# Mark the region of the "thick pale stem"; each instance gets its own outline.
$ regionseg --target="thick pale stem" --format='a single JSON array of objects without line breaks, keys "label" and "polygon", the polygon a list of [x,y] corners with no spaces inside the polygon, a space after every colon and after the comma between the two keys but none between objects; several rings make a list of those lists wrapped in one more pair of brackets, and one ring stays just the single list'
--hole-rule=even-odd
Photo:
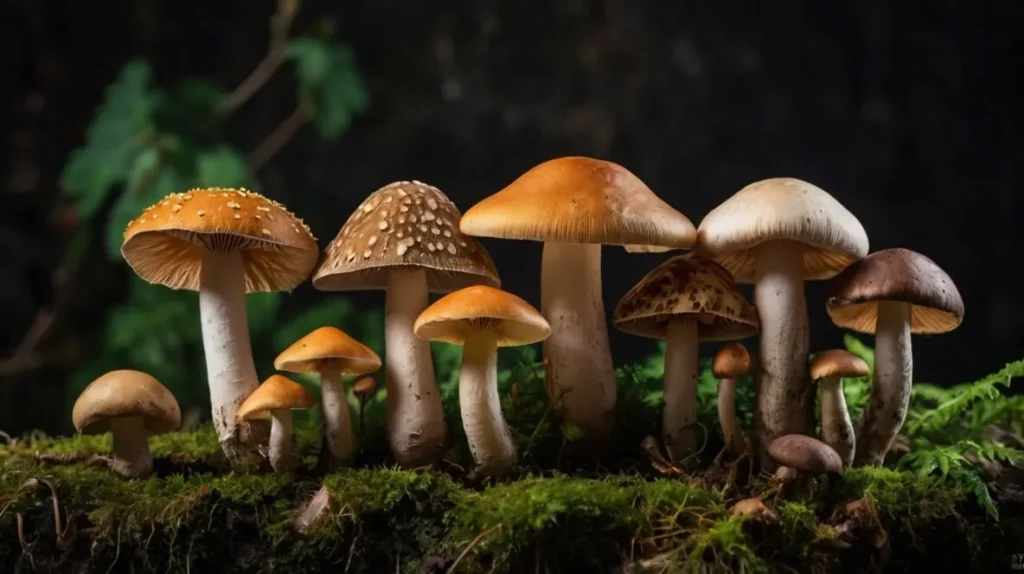
[{"label": "thick pale stem", "polygon": [[828,377],[820,381],[820,401],[822,436],[823,441],[830,446],[839,454],[844,466],[850,466],[853,462],[855,446],[855,434],[842,387],[842,377]]},{"label": "thick pale stem", "polygon": [[425,271],[421,269],[397,269],[390,271],[387,288],[385,326],[387,437],[392,454],[399,465],[408,468],[424,466],[436,462],[444,453],[447,431],[440,395],[435,382],[429,342],[415,337],[413,329],[414,321],[428,305],[428,290]]},{"label": "thick pale stem", "polygon": [[153,468],[153,459],[148,446],[147,434],[141,417],[121,417],[110,419],[110,425],[113,442],[113,457],[108,465],[112,470],[124,476],[132,478],[141,478],[149,475]]},{"label": "thick pale stem", "polygon": [[268,449],[268,457],[271,465],[275,472],[282,473],[292,470],[294,461],[292,454],[293,434],[293,416],[290,409],[276,409],[270,411],[272,421]]},{"label": "thick pale stem", "polygon": [[497,358],[496,335],[489,331],[480,331],[467,338],[463,352],[459,385],[460,408],[464,430],[473,457],[478,466],[478,472],[484,476],[499,477],[505,475],[514,468],[517,461],[517,453],[513,438],[502,414],[497,385]]},{"label": "thick pale stem", "polygon": [[757,261],[755,299],[761,325],[759,339],[760,355],[755,416],[759,461],[762,468],[771,471],[777,466],[767,452],[768,446],[775,438],[792,433],[810,435],[813,418],[814,389],[810,382],[806,366],[809,352],[809,335],[802,269],[802,256],[798,246],[787,242],[769,242],[760,246]]},{"label": "thick pale stem", "polygon": [[670,321],[667,328],[664,373],[664,400],[662,429],[664,442],[671,461],[676,462],[696,452],[699,447],[696,429],[697,409],[696,395],[698,368],[698,327],[696,319],[692,317],[678,317]]},{"label": "thick pale stem", "polygon": [[585,443],[596,446],[604,442],[613,428],[616,397],[616,384],[609,343],[602,293],[600,245],[546,242],[543,249],[542,264],[541,306],[543,314],[551,326],[551,335],[543,343],[553,401],[564,420],[577,425],[585,434]]},{"label": "thick pale stem", "polygon": [[739,456],[747,449],[743,438],[741,425],[735,409],[735,396],[737,385],[737,379],[731,378],[724,378],[719,381],[717,400],[718,416],[726,447],[732,456]]},{"label": "thick pale stem", "polygon": [[332,458],[338,465],[347,466],[352,462],[356,449],[356,442],[351,423],[350,409],[341,375],[337,373],[326,372],[321,374],[321,390],[322,416],[325,436],[328,448]]},{"label": "thick pale stem", "polygon": [[[244,262],[240,253],[205,250],[200,280],[199,301],[202,331],[213,420],[220,444],[228,458],[238,467],[253,461],[246,455],[252,452],[252,446],[240,436],[236,418],[237,408],[259,384],[251,350],[245,300]],[[266,436],[266,424],[255,420],[249,427],[254,437]]]},{"label": "thick pale stem", "polygon": [[869,465],[881,465],[892,442],[904,422],[908,406],[912,382],[912,351],[910,325],[910,305],[902,302],[879,302],[877,313],[874,374],[869,401],[864,411],[860,426],[855,459],[858,464]]}]

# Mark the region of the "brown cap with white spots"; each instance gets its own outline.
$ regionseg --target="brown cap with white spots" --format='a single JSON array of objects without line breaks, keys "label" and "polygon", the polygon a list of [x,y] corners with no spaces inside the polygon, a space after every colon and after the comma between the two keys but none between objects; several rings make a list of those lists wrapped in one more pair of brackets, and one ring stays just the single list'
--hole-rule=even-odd
[{"label": "brown cap with white spots", "polygon": [[305,223],[280,204],[257,193],[241,189],[209,188],[171,194],[148,208],[126,227],[121,252],[126,261],[143,280],[175,289],[198,291],[204,250],[241,251],[244,259],[246,292],[290,291],[309,277],[320,255],[316,240]]},{"label": "brown cap with white spots", "polygon": [[418,181],[398,181],[382,187],[367,197],[351,216],[325,250],[324,259],[313,278],[314,288],[325,291],[386,289],[388,269],[401,266],[418,267],[426,269],[428,289],[433,292],[448,292],[476,284],[499,287],[500,280],[492,259],[480,243],[459,231],[458,225],[461,215],[454,203],[438,188]]},{"label": "brown cap with white spots", "polygon": [[704,341],[722,341],[742,339],[754,335],[759,328],[758,316],[754,306],[747,302],[727,271],[713,261],[688,253],[670,258],[643,277],[619,302],[614,312],[613,321],[618,330],[634,335],[653,338],[664,338],[670,318],[686,315],[694,317],[698,322],[698,338]]}]

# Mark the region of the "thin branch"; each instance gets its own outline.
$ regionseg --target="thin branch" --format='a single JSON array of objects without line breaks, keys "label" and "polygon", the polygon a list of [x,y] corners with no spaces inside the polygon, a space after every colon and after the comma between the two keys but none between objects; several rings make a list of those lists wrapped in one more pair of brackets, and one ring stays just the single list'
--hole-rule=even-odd
[{"label": "thin branch", "polygon": [[254,172],[258,171],[271,160],[310,120],[310,116],[306,111],[304,107],[300,105],[265,138],[250,155],[249,164]]}]

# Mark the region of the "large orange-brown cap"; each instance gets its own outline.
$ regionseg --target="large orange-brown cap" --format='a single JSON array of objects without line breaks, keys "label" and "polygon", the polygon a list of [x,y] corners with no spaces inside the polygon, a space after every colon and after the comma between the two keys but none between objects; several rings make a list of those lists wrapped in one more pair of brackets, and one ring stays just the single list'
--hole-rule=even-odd
[{"label": "large orange-brown cap", "polygon": [[329,372],[347,375],[360,375],[376,372],[381,366],[381,359],[373,350],[357,341],[341,330],[332,326],[324,326],[316,329],[298,340],[277,356],[273,366],[278,370],[298,373]]},{"label": "large orange-brown cap", "polygon": [[699,225],[697,251],[714,259],[731,272],[739,283],[751,283],[755,280],[757,246],[769,241],[786,241],[802,253],[804,280],[830,279],[852,262],[866,256],[869,246],[867,234],[860,222],[831,195],[810,183],[795,178],[772,178],[753,183],[745,187],[707,214]]},{"label": "large orange-brown cap", "polygon": [[839,349],[833,349],[818,353],[811,361],[809,367],[810,375],[813,380],[823,379],[829,377],[863,377],[870,374],[870,368],[866,361],[847,351]]},{"label": "large orange-brown cap", "polygon": [[204,250],[240,251],[244,259],[246,292],[291,291],[310,275],[320,255],[316,240],[302,220],[286,210],[284,206],[257,193],[238,189],[209,188],[171,194],[147,209],[126,227],[121,252],[126,261],[143,280],[175,289],[198,290]]},{"label": "large orange-brown cap", "polygon": [[526,345],[542,341],[548,337],[551,331],[548,323],[537,309],[519,297],[507,292],[488,286],[472,286],[451,293],[438,300],[422,312],[414,324],[414,334],[422,339],[461,345],[477,331],[487,329],[497,332],[497,343],[498,347]]},{"label": "large orange-brown cap", "polygon": [[934,334],[947,332],[957,328],[962,321],[965,312],[963,300],[953,280],[933,260],[922,254],[904,248],[894,248],[876,252],[853,264],[829,282],[827,290],[827,311],[836,326],[864,333],[875,333],[879,301],[904,302],[910,304],[910,331],[919,334]]},{"label": "large orange-brown cap", "polygon": [[752,358],[748,350],[742,343],[736,342],[730,342],[722,346],[715,354],[712,361],[712,372],[715,378],[720,379],[733,379],[745,376],[749,373],[752,367]]},{"label": "large orange-brown cap", "polygon": [[268,415],[270,411],[276,410],[305,409],[314,406],[315,401],[313,396],[301,385],[284,376],[276,374],[271,376],[252,392],[239,407],[236,416],[239,422],[250,419],[262,418]]},{"label": "large orange-brown cap", "polygon": [[161,434],[175,431],[179,428],[181,419],[180,407],[172,393],[154,377],[146,373],[133,370],[115,370],[102,375],[87,386],[79,396],[73,408],[72,421],[77,430],[86,434],[100,434],[109,431],[109,419],[127,417],[140,417],[146,430],[152,434]]},{"label": "large orange-brown cap", "polygon": [[657,247],[689,249],[696,242],[696,228],[687,217],[664,202],[635,175],[623,167],[611,162],[583,157],[565,157],[547,161],[534,167],[497,193],[481,201],[466,211],[460,222],[460,230],[472,236],[541,241],[632,246],[633,251],[661,251]]},{"label": "large orange-brown cap", "polygon": [[755,335],[759,327],[759,319],[755,307],[747,302],[727,271],[712,261],[692,254],[673,256],[644,276],[619,302],[613,314],[613,322],[618,330],[635,335],[654,338],[665,338],[668,324],[673,317],[692,316],[698,321],[698,339],[705,341],[721,341],[741,339]]},{"label": "large orange-brown cap", "polygon": [[842,461],[837,452],[827,444],[813,437],[797,434],[788,434],[775,439],[769,446],[769,454],[778,464],[789,467],[801,472],[814,473],[836,473],[842,470]]},{"label": "large orange-brown cap", "polygon": [[458,227],[460,212],[451,200],[438,188],[418,181],[398,181],[382,187],[367,197],[349,218],[325,250],[324,259],[313,278],[314,288],[326,291],[386,289],[388,272],[393,268],[414,267],[426,270],[428,289],[433,292],[448,292],[474,284],[500,286],[499,275],[489,254],[478,241],[462,233]]}]

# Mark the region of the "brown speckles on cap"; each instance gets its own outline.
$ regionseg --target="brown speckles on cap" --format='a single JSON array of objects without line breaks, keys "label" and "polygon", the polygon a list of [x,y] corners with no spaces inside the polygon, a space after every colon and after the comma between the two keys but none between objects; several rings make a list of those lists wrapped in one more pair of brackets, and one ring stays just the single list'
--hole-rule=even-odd
[{"label": "brown speckles on cap", "polygon": [[[463,235],[458,231],[458,222],[461,216],[456,206],[438,188],[416,181],[398,181],[383,187],[368,196],[354,212],[325,250],[324,259],[313,280],[316,289],[329,291],[385,288],[387,269],[396,266],[417,266],[427,270],[428,289],[435,292],[447,292],[474,284],[500,286],[497,271],[488,253],[478,242]],[[459,239],[458,243],[435,241],[442,236]]]},{"label": "brown speckles on cap", "polygon": [[693,254],[671,257],[643,277],[619,302],[614,312],[613,320],[618,330],[638,336],[661,338],[665,337],[668,320],[675,316],[686,315],[696,316],[698,322],[698,338],[703,341],[723,341],[741,339],[754,335],[760,327],[755,307],[747,302],[726,271],[713,262]]}]

